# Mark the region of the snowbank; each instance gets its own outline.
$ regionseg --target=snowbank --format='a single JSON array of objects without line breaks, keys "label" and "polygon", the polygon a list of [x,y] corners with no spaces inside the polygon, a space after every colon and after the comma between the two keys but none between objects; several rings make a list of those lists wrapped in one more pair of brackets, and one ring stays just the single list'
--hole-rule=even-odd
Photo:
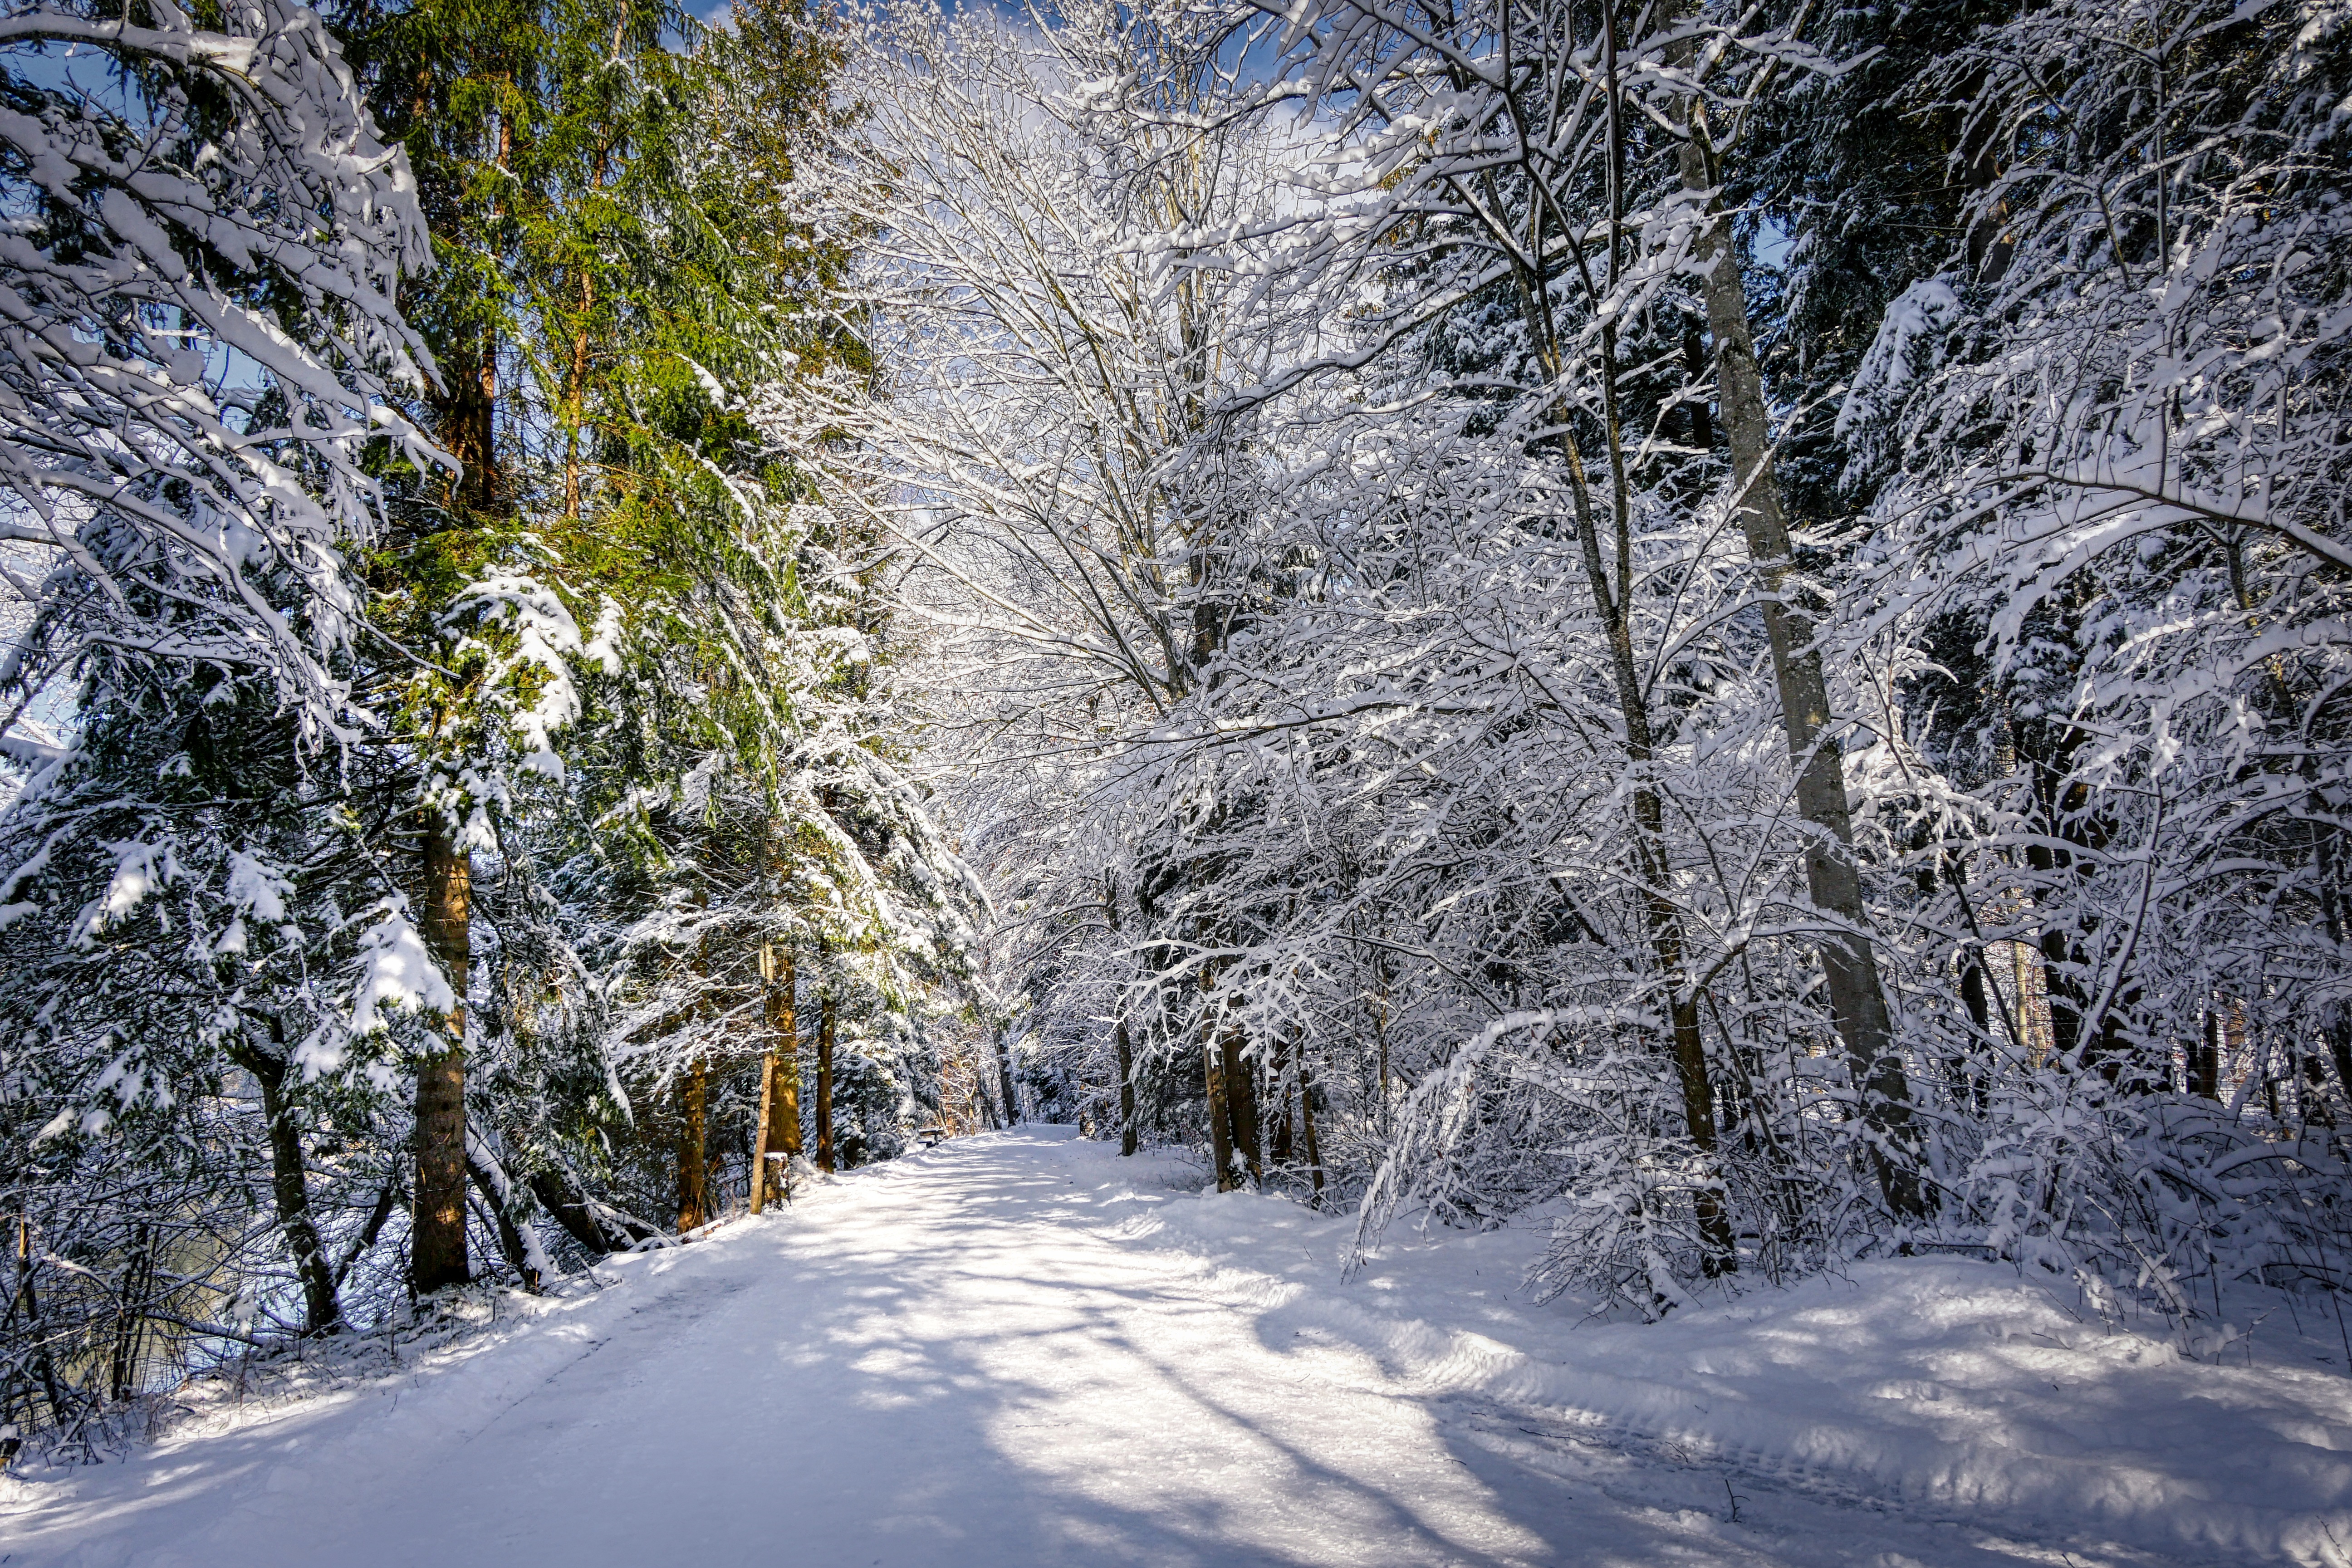
[{"label": "snowbank", "polygon": [[1171,1195],[1158,1176],[1129,1182],[1114,1171],[1108,1180],[1130,1186],[1124,1239],[1201,1256],[1218,1292],[1259,1307],[1264,1337],[1340,1342],[1366,1350],[1427,1395],[1478,1397],[1784,1484],[2018,1530],[2035,1518],[2095,1531],[2143,1548],[2335,1564],[2352,1563],[2352,1384],[2340,1371],[2268,1361],[2224,1365],[2187,1358],[2167,1341],[2089,1321],[2009,1265],[1931,1258],[1866,1264],[1784,1290],[1767,1288],[1654,1325],[1595,1322],[1572,1300],[1535,1308],[1517,1287],[1542,1238],[1528,1229],[1391,1244],[1353,1281],[1337,1279],[1351,1224],[1254,1194]]}]

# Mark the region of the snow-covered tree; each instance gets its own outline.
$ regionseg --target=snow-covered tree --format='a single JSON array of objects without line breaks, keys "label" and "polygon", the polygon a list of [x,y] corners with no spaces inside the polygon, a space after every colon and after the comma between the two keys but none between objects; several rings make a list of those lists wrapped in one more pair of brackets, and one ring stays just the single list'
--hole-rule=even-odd
[{"label": "snow-covered tree", "polygon": [[342,54],[313,12],[265,3],[207,27],[168,5],[110,16],[75,5],[23,6],[0,26],[8,219],[0,233],[0,447],[15,588],[30,613],[5,662],[7,747],[22,783],[0,826],[9,1044],[0,1066],[0,1181],[46,1261],[20,1282],[6,1387],[60,1426],[83,1422],[133,1379],[155,1310],[190,1333],[290,1275],[295,1323],[323,1331],[341,1315],[320,1209],[349,1204],[379,1170],[365,1157],[331,1170],[324,1197],[307,1189],[303,1144],[327,1116],[362,1125],[373,1112],[378,1036],[393,1006],[443,995],[402,898],[341,808],[377,722],[353,694],[364,595],[353,561],[383,531],[382,459],[431,466],[436,455],[395,408],[429,365],[396,308],[400,284],[430,259],[407,162],[378,140]]},{"label": "snow-covered tree", "polygon": [[[2158,1096],[2168,1087],[2221,1093],[2217,1073],[2176,1073],[2221,1026],[2256,1031],[2246,1084],[2290,1082],[2290,1123],[2325,1116],[2351,1068],[2341,913],[2341,576],[2346,563],[2345,305],[2352,265],[2341,195],[2347,150],[2339,107],[2352,78],[2340,33],[2298,10],[2252,22],[2209,5],[2151,5],[2041,9],[1987,30],[1911,84],[1910,100],[1960,124],[1982,164],[1966,216],[1971,240],[1945,273],[1916,281],[1889,311],[1838,417],[1852,449],[1847,482],[1875,498],[1864,636],[1886,636],[1913,662],[1891,722],[1910,744],[1906,795],[1885,808],[1893,848],[1910,851],[1934,899],[1926,955],[1974,984],[1968,1008],[1987,1051],[2032,1058],[2020,1129],[1989,1134],[1967,1187],[1991,1224],[2200,1272],[2218,1232],[2129,1202],[2154,1168],[2215,1213],[2247,1194],[2199,1172],[2244,1135]],[[2036,1017],[2023,1040],[1991,1018],[1988,997]],[[2081,1165],[2103,1161],[2102,1197],[2077,1202]]]}]

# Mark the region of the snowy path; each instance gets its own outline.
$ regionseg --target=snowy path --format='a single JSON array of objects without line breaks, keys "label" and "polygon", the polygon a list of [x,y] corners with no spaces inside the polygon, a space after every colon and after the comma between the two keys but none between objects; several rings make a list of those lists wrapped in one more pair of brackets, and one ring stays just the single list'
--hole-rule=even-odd
[{"label": "snowy path", "polygon": [[[1696,1460],[1670,1443],[1611,1442],[1597,1429],[1435,1385],[1296,1310],[1297,1286],[1170,1247],[1149,1215],[1197,1202],[1128,1180],[1141,1172],[1048,1131],[968,1140],[840,1182],[779,1216],[736,1224],[705,1244],[624,1264],[626,1279],[395,1380],[266,1413],[235,1430],[182,1437],[124,1465],[17,1489],[0,1523],[5,1568],[448,1564],[1025,1568],[1043,1564],[1835,1564],[2147,1563],[2221,1560],[2103,1546],[2100,1536],[1809,1491]],[[1267,1265],[1328,1269],[1291,1237]]]}]

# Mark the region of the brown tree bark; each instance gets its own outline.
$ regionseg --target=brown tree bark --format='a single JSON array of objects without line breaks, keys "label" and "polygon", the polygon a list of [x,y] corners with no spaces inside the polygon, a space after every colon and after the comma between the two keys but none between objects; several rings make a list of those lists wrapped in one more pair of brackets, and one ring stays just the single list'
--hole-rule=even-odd
[{"label": "brown tree bark", "polygon": [[488,328],[478,328],[443,351],[441,365],[443,385],[434,397],[432,426],[440,445],[458,464],[452,497],[456,510],[480,514],[495,513],[504,503],[503,478],[499,467],[495,434],[497,387],[494,339]]},{"label": "brown tree bark", "polygon": [[1134,1079],[1135,1062],[1129,1028],[1122,1016],[1115,1025],[1115,1044],[1119,1081],[1120,1131],[1120,1152],[1122,1157],[1136,1155],[1139,1146],[1138,1109]]},{"label": "brown tree bark", "polygon": [[1896,1051],[1860,885],[1840,748],[1830,730],[1830,707],[1811,618],[1800,595],[1788,591],[1792,567],[1791,544],[1772,460],[1769,421],[1730,220],[1709,195],[1721,182],[1703,106],[1691,110],[1679,168],[1685,189],[1708,202],[1708,222],[1693,253],[1701,269],[1709,329],[1715,342],[1720,421],[1730,447],[1740,521],[1757,577],[1790,753],[1798,769],[1795,804],[1812,830],[1804,860],[1812,904],[1847,928],[1820,942],[1833,1017],[1864,1105],[1881,1190],[1891,1210],[1909,1217],[1926,1215],[1929,1202],[1917,1174],[1920,1151],[1905,1068]]},{"label": "brown tree bark", "polygon": [[1231,1146],[1239,1152],[1251,1184],[1262,1184],[1264,1166],[1255,1066],[1244,1051],[1245,1041],[1237,1026],[1222,1030],[1219,1047],[1231,1127]]},{"label": "brown tree bark", "polygon": [[1218,1192],[1231,1191],[1241,1185],[1234,1166],[1223,1058],[1221,1043],[1213,1036],[1203,1041],[1204,1081],[1212,1156]]},{"label": "brown tree bark", "polygon": [[583,1248],[596,1256],[623,1251],[640,1242],[650,1240],[663,1234],[656,1226],[591,1201],[574,1183],[557,1171],[544,1170],[529,1176],[526,1184],[542,1206]]},{"label": "brown tree bark", "polygon": [[833,1122],[833,1074],[836,1016],[836,1001],[829,968],[821,972],[820,1006],[815,1080],[815,1110],[816,1163],[820,1170],[830,1173],[835,1169],[835,1131]]},{"label": "brown tree bark", "polygon": [[681,1235],[709,1223],[711,1217],[708,1188],[707,1141],[709,1075],[707,1061],[698,1057],[678,1082],[677,1189],[677,1227]]},{"label": "brown tree bark", "polygon": [[1313,1110],[1313,1090],[1303,1049],[1303,1039],[1294,1037],[1293,1050],[1302,1115],[1302,1136],[1310,1171],[1311,1187],[1310,1207],[1319,1211],[1324,1202],[1325,1175]]},{"label": "brown tree bark", "polygon": [[415,1110],[416,1168],[412,1217],[411,1282],[419,1295],[470,1280],[466,1236],[465,1047],[469,958],[469,857],[455,839],[438,811],[427,810],[424,839],[425,906],[422,935],[427,950],[448,981],[454,998],[452,1009],[439,1020],[439,1048],[418,1064]]},{"label": "brown tree bark", "polygon": [[1230,1102],[1231,1085],[1228,1077],[1223,1029],[1208,1003],[1215,983],[1216,961],[1212,961],[1202,967],[1200,983],[1203,1004],[1201,1017],[1204,1082],[1209,1135],[1217,1190],[1223,1192],[1235,1189],[1241,1184],[1234,1169],[1234,1149]]},{"label": "brown tree bark", "polygon": [[755,1144],[755,1172],[751,1182],[752,1213],[761,1213],[768,1203],[789,1197],[789,1162],[801,1149],[798,1101],[799,1074],[794,994],[796,976],[793,949],[763,943],[761,968],[766,985],[765,1019],[772,1043],[763,1055],[761,1106]]},{"label": "brown tree bark", "polygon": [[773,1105],[774,1074],[774,1052],[772,1048],[763,1052],[761,1064],[761,1101],[754,1134],[747,1193],[750,1212],[756,1215],[763,1212],[769,1199],[770,1182],[766,1157]]}]

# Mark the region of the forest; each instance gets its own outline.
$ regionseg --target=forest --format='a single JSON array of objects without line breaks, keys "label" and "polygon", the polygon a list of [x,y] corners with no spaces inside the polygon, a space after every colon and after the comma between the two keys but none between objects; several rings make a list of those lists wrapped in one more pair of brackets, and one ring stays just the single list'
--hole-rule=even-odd
[{"label": "forest", "polygon": [[99,1458],[143,1431],[142,1402],[205,1366],[413,1322],[467,1291],[536,1293],[949,1137],[1046,1122],[1350,1223],[1355,1264],[1397,1230],[1541,1229],[1526,1289],[1633,1325],[1895,1257],[1996,1259],[2191,1348],[2246,1288],[2341,1310],[2352,1244],[2352,6],[2339,0],[1039,0],[1034,8],[744,0],[705,15],[643,0],[19,0],[0,17],[0,1423],[41,1453]]}]

